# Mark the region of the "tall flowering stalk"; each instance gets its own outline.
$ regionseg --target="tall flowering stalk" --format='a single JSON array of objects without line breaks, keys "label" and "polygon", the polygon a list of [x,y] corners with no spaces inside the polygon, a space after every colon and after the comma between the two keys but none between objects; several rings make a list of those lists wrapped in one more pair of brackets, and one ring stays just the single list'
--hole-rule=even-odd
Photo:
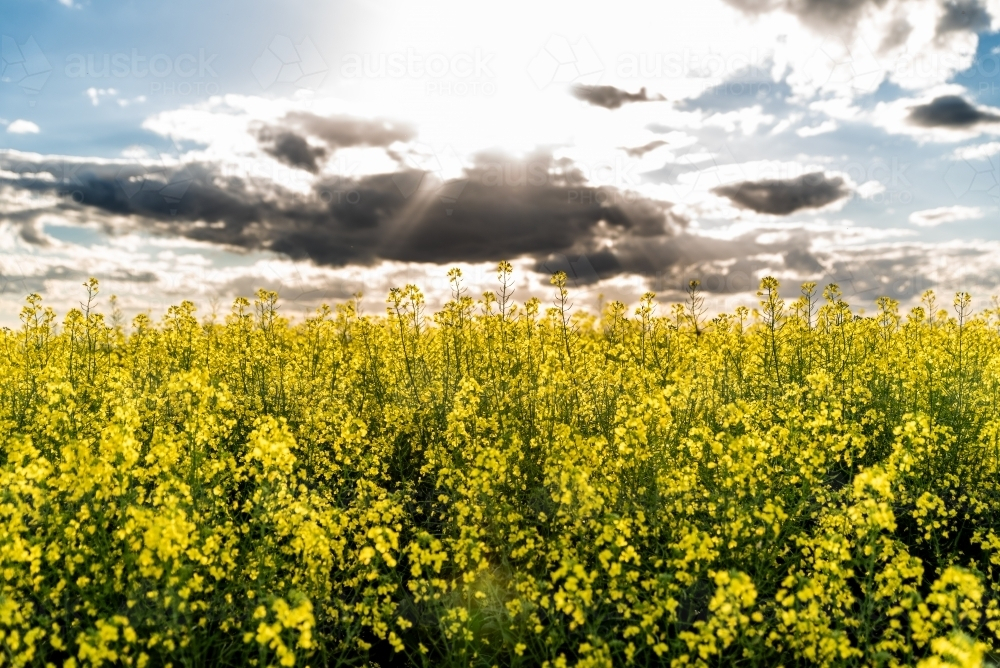
[{"label": "tall flowering stalk", "polygon": [[650,291],[632,307],[614,300],[595,315],[575,311],[567,275],[555,274],[550,308],[534,297],[517,304],[513,267],[501,261],[495,290],[470,298],[457,268],[448,272],[452,298],[433,315],[413,284],[389,291],[385,315],[363,314],[360,295],[292,323],[274,291],[236,299],[226,318],[201,317],[192,301],[171,307],[157,323],[142,314],[126,324],[114,299],[106,318],[99,283],[88,280],[80,307],[59,318],[36,294],[28,297],[17,326],[0,335],[0,666],[402,665],[455,666],[986,665],[1000,651],[1000,309],[975,312],[971,296],[961,292],[945,310],[932,292],[907,312],[884,296],[871,317],[853,311],[838,285],[805,284],[787,305],[775,278],[761,280],[756,307],[706,318],[706,293],[692,280],[685,303],[663,307]]}]

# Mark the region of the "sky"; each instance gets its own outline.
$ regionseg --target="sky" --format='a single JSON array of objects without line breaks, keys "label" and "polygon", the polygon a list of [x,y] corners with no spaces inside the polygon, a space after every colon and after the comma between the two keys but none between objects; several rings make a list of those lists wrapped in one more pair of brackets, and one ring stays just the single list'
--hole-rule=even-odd
[{"label": "sky", "polygon": [[5,0],[0,37],[0,325],[15,326],[24,297],[35,291],[61,314],[80,303],[88,276],[100,279],[102,299],[114,294],[126,315],[162,312],[183,300],[195,301],[202,314],[227,312],[232,300],[264,288],[279,292],[286,315],[298,317],[361,292],[364,310],[381,313],[389,289],[417,283],[433,309],[451,297],[447,270],[459,266],[469,295],[497,289],[496,263],[506,259],[515,266],[516,298],[552,300],[551,274],[566,271],[575,305],[588,309],[615,298],[632,305],[648,290],[664,302],[682,299],[688,281],[699,280],[713,312],[753,304],[759,279],[772,274],[792,299],[803,282],[837,283],[851,305],[870,310],[881,295],[911,306],[930,288],[947,302],[956,290],[969,290],[981,308],[1000,290],[1000,0],[724,0],[636,2],[398,2],[394,0],[172,0]]}]

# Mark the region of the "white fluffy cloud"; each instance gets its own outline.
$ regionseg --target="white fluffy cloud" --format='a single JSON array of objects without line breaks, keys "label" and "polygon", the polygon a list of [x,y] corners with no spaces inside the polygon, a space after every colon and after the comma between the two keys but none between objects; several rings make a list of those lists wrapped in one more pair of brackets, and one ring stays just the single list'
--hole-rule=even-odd
[{"label": "white fluffy cloud", "polygon": [[1000,153],[1000,142],[987,142],[987,143],[961,147],[955,150],[952,155],[952,159],[957,160],[976,160],[990,157]]},{"label": "white fluffy cloud", "polygon": [[33,122],[22,119],[18,119],[11,122],[7,127],[7,132],[13,134],[36,134],[40,132],[39,126]]}]

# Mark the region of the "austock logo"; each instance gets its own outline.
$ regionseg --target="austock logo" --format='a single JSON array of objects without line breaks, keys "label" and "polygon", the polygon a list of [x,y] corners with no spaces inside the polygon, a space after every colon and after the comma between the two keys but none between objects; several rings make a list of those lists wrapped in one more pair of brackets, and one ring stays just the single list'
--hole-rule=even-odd
[{"label": "austock logo", "polygon": [[26,41],[20,44],[12,37],[3,34],[0,38],[0,81],[17,85],[26,93],[35,95],[39,93],[50,75],[53,68],[33,37],[29,37]]},{"label": "austock logo", "polygon": [[597,53],[584,36],[573,42],[561,35],[552,35],[530,62],[526,71],[538,89],[543,89],[552,84],[597,84],[606,68]]},{"label": "austock logo", "polygon": [[857,38],[851,44],[841,39],[827,39],[819,47],[805,62],[805,67],[814,71],[822,88],[848,89],[857,94],[873,93],[878,88],[887,73],[886,66],[877,59],[873,51],[863,39]]},{"label": "austock logo", "polygon": [[975,147],[964,154],[955,155],[957,159],[945,170],[944,180],[949,189],[956,198],[963,198],[973,193],[988,196],[996,205],[1000,205],[1000,145],[996,145],[997,152],[991,154],[981,148],[990,148],[990,144],[983,147]]},{"label": "austock logo", "polygon": [[327,74],[329,67],[312,40],[307,36],[296,45],[288,36],[276,35],[255,61],[251,69],[252,74],[263,89],[267,89],[278,83],[291,84],[298,88],[316,90],[321,86]]}]

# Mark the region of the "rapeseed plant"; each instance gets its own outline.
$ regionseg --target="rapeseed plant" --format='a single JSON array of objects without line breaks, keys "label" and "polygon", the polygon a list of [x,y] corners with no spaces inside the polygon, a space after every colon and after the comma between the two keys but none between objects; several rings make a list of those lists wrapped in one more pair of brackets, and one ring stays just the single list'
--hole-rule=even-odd
[{"label": "rapeseed plant", "polygon": [[1000,642],[1000,309],[974,312],[970,295],[961,292],[946,311],[931,292],[906,315],[892,299],[880,298],[873,318],[853,312],[838,286],[803,285],[799,297],[787,303],[773,277],[760,282],[759,305],[707,320],[699,284],[691,281],[686,302],[666,309],[648,292],[632,314],[620,301],[604,305],[599,316],[574,311],[566,275],[553,276],[553,303],[515,303],[511,264],[501,262],[497,291],[468,296],[459,269],[448,272],[453,298],[433,315],[413,284],[389,292],[385,316],[362,314],[359,297],[292,324],[272,291],[236,301],[224,321],[200,317],[191,301],[169,308],[158,324],[139,314],[127,328],[113,300],[109,318],[98,311],[98,282],[87,282],[85,302],[61,319],[35,295],[28,296],[19,326],[0,335],[0,666],[401,665],[435,666],[790,665],[980,666],[997,658]]}]

